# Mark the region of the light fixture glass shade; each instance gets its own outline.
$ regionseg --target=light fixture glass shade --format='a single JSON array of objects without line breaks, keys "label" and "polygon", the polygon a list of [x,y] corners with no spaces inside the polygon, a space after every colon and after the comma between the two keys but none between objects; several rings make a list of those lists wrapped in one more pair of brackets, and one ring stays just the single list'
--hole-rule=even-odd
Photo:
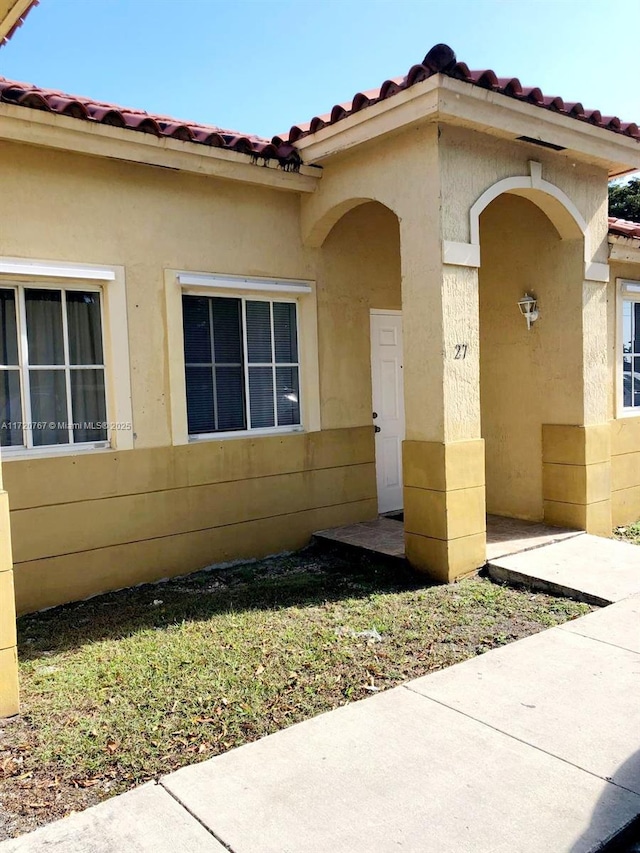
[{"label": "light fixture glass shade", "polygon": [[537,299],[533,296],[527,293],[525,293],[524,297],[519,300],[518,304],[521,312],[527,322],[527,328],[530,329],[533,322],[537,320],[539,316],[539,312],[537,306]]}]

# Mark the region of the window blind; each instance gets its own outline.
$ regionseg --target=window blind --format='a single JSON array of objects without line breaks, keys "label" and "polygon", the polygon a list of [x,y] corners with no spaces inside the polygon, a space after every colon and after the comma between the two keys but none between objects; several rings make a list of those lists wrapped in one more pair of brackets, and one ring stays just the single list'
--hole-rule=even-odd
[{"label": "window blind", "polygon": [[266,429],[300,424],[299,376],[296,303],[225,297],[195,296],[184,294],[183,299],[183,318],[188,430],[191,435],[237,430]]}]

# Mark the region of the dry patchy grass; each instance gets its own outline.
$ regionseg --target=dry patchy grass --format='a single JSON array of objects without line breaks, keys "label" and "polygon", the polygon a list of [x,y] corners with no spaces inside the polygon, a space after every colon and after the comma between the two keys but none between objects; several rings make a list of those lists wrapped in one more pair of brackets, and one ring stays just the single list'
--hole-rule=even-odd
[{"label": "dry patchy grass", "polygon": [[587,605],[496,585],[479,577],[448,586],[432,586],[392,564],[310,550],[297,554],[116,593],[19,619],[22,715],[0,727],[0,838],[24,831],[194,761],[205,759],[317,714],[364,697],[588,612]]}]

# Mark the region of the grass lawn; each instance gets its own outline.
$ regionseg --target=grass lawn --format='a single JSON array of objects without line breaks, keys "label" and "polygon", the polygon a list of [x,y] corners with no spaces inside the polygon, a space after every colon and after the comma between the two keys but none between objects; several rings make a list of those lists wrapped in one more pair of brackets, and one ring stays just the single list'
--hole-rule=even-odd
[{"label": "grass lawn", "polygon": [[0,724],[0,838],[18,834],[186,764],[202,760],[312,716],[589,612],[589,606],[546,595],[506,588],[479,577],[448,586],[424,586],[424,580],[387,563],[308,549],[301,553],[119,592],[19,619],[22,716]]}]

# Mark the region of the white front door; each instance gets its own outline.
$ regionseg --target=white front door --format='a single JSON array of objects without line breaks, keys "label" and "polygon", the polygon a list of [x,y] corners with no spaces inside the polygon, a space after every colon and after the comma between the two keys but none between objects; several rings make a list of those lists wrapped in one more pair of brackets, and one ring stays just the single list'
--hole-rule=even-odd
[{"label": "white front door", "polygon": [[371,349],[373,422],[376,428],[375,439],[378,509],[380,514],[403,509],[402,456],[402,444],[405,432],[403,381],[402,312],[386,312],[371,310]]}]

